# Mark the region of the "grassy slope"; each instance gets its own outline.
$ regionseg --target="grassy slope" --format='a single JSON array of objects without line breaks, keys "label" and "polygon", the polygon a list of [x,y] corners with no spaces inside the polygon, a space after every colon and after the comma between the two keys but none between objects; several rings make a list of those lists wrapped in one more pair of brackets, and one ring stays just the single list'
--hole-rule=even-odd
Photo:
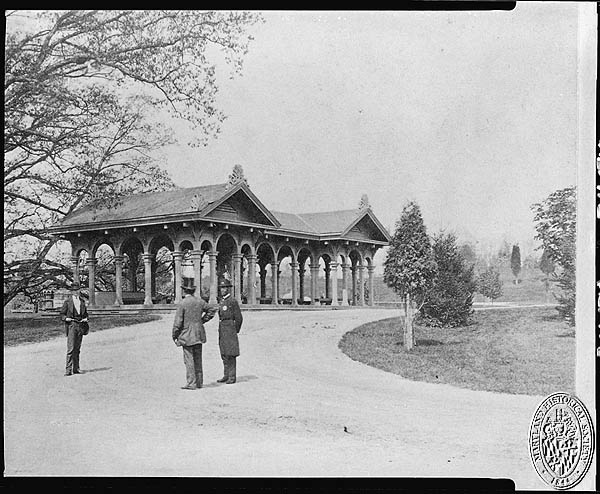
[{"label": "grassy slope", "polygon": [[[65,336],[64,324],[58,318],[42,318],[8,319],[4,319],[4,346],[11,346],[26,343],[33,343],[50,339],[59,336]],[[133,315],[129,316],[112,317],[110,316],[104,317],[95,317],[90,322],[90,332],[152,321],[160,319],[159,315]]]},{"label": "grassy slope", "polygon": [[449,384],[472,389],[521,394],[543,395],[556,391],[574,392],[575,354],[575,344],[574,331],[556,317],[556,310],[550,308],[539,308],[481,311],[476,313],[477,324],[462,328],[448,329],[416,327],[417,347],[410,352],[404,350],[400,318],[394,318],[363,325],[346,334],[340,342],[340,348],[353,359],[412,380]]}]

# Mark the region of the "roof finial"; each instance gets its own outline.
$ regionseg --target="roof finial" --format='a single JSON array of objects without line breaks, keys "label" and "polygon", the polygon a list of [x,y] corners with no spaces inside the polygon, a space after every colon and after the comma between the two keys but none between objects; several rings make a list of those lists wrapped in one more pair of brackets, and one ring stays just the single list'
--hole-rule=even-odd
[{"label": "roof finial", "polygon": [[205,207],[208,203],[208,202],[202,194],[195,193],[192,199],[190,206],[192,210],[199,211]]},{"label": "roof finial", "polygon": [[226,190],[236,185],[241,182],[242,182],[248,186],[247,180],[244,176],[243,169],[241,165],[237,164],[233,167],[233,170],[229,177],[228,184],[227,182]]},{"label": "roof finial", "polygon": [[359,203],[358,210],[361,211],[365,210],[366,209],[371,209],[371,204],[370,206],[367,194],[363,194]]}]

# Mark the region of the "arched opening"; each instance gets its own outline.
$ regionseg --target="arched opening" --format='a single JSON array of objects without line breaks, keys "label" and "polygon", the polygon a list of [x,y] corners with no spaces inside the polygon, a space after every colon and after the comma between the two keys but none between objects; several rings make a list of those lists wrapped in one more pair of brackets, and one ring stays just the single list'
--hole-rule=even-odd
[{"label": "arched opening", "polygon": [[309,249],[302,247],[298,253],[298,292],[299,303],[303,305],[310,305],[313,301],[313,297],[310,274],[310,265],[312,262],[312,255]]},{"label": "arched opening", "polygon": [[142,258],[143,250],[143,246],[139,239],[131,237],[124,241],[121,247],[120,252],[123,257],[123,265],[122,300],[123,304],[139,304],[143,303],[144,295],[140,288],[143,286],[144,274],[144,268]]},{"label": "arched opening", "polygon": [[295,297],[297,302],[296,284],[295,273],[293,273],[293,266],[294,258],[292,250],[288,245],[283,245],[278,252],[278,269],[277,274],[278,278],[277,282],[278,292],[278,299],[283,304],[289,305],[293,303]]},{"label": "arched opening", "polygon": [[[174,246],[172,240],[166,235],[158,235],[152,239],[149,248],[149,252],[152,256],[151,265],[151,286],[149,286],[152,303],[157,304],[167,304],[172,303],[175,297],[175,287],[174,260],[173,256]],[[143,290],[147,291],[145,285]]]},{"label": "arched opening", "polygon": [[[237,245],[232,236],[225,232],[219,239],[217,243],[217,252],[219,253],[217,256],[217,282],[218,286],[224,279],[234,282],[235,273],[234,272],[233,257],[237,252]],[[235,292],[235,286],[234,288],[234,294]]]},{"label": "arched opening", "polygon": [[[102,306],[115,304],[117,286],[115,260],[115,252],[113,246],[106,243],[102,243],[95,247],[94,252],[95,263],[94,270],[94,297],[95,305]],[[92,266],[88,266],[87,272],[89,277],[89,269]]]},{"label": "arched opening", "polygon": [[274,299],[272,291],[272,271],[271,266],[275,258],[274,252],[271,246],[268,243],[264,242],[257,247],[257,260],[259,279],[259,288],[258,300],[260,304],[271,304]]}]

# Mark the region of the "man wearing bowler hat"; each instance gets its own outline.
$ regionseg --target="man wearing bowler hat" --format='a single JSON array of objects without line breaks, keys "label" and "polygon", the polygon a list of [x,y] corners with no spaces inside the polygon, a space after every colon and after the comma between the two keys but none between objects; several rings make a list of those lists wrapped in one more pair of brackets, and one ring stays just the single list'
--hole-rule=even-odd
[{"label": "man wearing bowler hat", "polygon": [[186,385],[181,389],[190,390],[202,388],[203,382],[202,357],[202,344],[206,342],[206,335],[204,324],[214,316],[216,309],[208,305],[203,299],[193,296],[196,289],[193,278],[184,278],[182,286],[184,297],[176,311],[172,333],[172,337],[176,345],[182,347],[187,381]]},{"label": "man wearing bowler hat", "polygon": [[238,336],[243,320],[241,310],[238,303],[231,295],[231,282],[227,280],[223,280],[220,285],[221,295],[218,306],[219,321],[219,346],[224,368],[224,376],[216,382],[224,382],[228,384],[232,384],[236,382],[236,357],[240,355]]},{"label": "man wearing bowler hat", "polygon": [[88,323],[88,314],[86,306],[80,295],[80,284],[75,282],[69,287],[70,295],[64,302],[60,312],[61,316],[61,320],[65,323],[65,328],[67,339],[67,348],[65,376],[70,376],[74,374],[80,374],[80,350],[83,337],[85,333],[81,323]]}]

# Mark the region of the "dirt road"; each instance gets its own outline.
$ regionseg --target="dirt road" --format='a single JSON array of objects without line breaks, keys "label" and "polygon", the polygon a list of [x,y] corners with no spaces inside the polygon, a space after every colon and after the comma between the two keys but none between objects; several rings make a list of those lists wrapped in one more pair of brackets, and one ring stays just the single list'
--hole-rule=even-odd
[{"label": "dirt road", "polygon": [[529,462],[527,437],[530,417],[542,398],[471,391],[448,386],[408,381],[349,359],[336,346],[344,333],[365,322],[395,316],[396,311],[383,309],[359,309],[342,311],[246,312],[240,342],[242,355],[238,360],[238,383],[233,386],[214,382],[223,374],[217,343],[217,321],[207,324],[208,341],[204,348],[205,388],[195,391],[180,390],[185,374],[181,349],[175,346],[170,337],[172,315],[165,316],[161,321],[91,333],[84,338],[82,350],[82,375],[63,377],[65,339],[4,349],[5,475],[12,476],[395,476],[512,477],[518,489],[544,488]]}]

